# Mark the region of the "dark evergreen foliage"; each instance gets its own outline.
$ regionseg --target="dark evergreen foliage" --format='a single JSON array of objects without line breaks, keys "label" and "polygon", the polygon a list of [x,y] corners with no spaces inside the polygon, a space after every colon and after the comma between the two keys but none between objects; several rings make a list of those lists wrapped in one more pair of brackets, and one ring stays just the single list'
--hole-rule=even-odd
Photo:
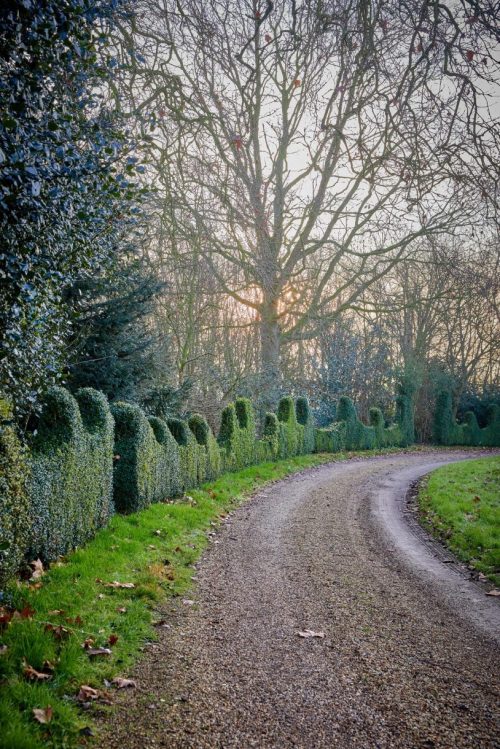
[{"label": "dark evergreen foliage", "polygon": [[35,409],[42,392],[59,378],[66,363],[68,337],[71,330],[71,311],[63,301],[64,288],[80,276],[93,276],[124,243],[135,223],[138,191],[134,187],[135,158],[125,159],[130,146],[118,115],[107,108],[104,98],[106,82],[118,69],[106,46],[106,33],[120,12],[121,0],[4,0],[0,8],[0,130],[0,379],[18,417]]}]

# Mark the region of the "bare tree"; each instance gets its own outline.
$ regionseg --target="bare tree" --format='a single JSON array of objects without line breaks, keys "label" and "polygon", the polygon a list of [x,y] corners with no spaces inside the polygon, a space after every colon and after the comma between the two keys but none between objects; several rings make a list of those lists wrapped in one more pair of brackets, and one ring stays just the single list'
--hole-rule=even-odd
[{"label": "bare tree", "polygon": [[164,218],[187,243],[195,242],[223,291],[258,315],[261,365],[274,398],[279,384],[281,347],[285,343],[314,337],[325,311],[334,316],[355,305],[363,293],[411,251],[417,239],[460,230],[486,211],[496,211],[498,130],[493,123],[488,101],[498,69],[493,57],[494,7],[480,3],[409,0],[276,0],[141,0],[132,27],[123,30],[124,43],[134,48],[136,64],[129,70],[128,101],[150,138],[150,162],[164,207]]}]

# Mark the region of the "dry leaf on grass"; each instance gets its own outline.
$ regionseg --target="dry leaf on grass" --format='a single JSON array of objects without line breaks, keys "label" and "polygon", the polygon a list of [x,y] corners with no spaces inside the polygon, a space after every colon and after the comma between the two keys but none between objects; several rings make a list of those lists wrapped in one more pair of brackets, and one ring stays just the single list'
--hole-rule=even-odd
[{"label": "dry leaf on grass", "polygon": [[119,607],[118,609],[117,607],[117,612],[123,614],[127,612],[127,609],[124,607]]},{"label": "dry leaf on grass", "polygon": [[23,673],[26,678],[32,681],[42,681],[51,679],[51,674],[40,672],[35,669],[25,661],[23,661]]},{"label": "dry leaf on grass", "polygon": [[127,688],[136,688],[136,683],[134,680],[120,677],[116,677],[112,679],[112,684],[116,686],[118,689]]},{"label": "dry leaf on grass", "polygon": [[32,710],[35,720],[42,724],[48,724],[52,720],[53,712],[51,705],[44,708],[36,708]]},{"label": "dry leaf on grass", "polygon": [[111,649],[103,647],[95,648],[88,647],[86,650],[87,655],[90,657],[103,656],[107,656],[112,654],[112,653]]},{"label": "dry leaf on grass", "polygon": [[82,685],[78,693],[77,698],[78,701],[85,702],[92,700],[97,700],[99,697],[99,691],[87,685]]},{"label": "dry leaf on grass", "polygon": [[326,633],[322,632],[316,632],[312,630],[306,629],[308,630],[301,631],[297,631],[297,633],[296,633],[299,637],[306,638],[324,638]]},{"label": "dry leaf on grass", "polygon": [[105,583],[101,581],[98,582],[100,582],[105,586],[103,587],[118,589],[131,589],[135,588],[135,584],[130,582],[123,583],[121,582],[116,581],[110,582]]},{"label": "dry leaf on grass", "polygon": [[111,646],[115,645],[119,638],[118,635],[114,634],[111,634],[108,639],[108,642],[110,646]]}]

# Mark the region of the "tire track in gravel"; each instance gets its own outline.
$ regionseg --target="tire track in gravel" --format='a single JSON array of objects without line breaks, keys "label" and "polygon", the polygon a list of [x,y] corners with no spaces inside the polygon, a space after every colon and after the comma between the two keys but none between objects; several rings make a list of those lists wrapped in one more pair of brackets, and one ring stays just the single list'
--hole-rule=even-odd
[{"label": "tire track in gravel", "polygon": [[[417,749],[491,749],[500,747],[498,659],[499,649],[493,638],[473,624],[467,610],[474,604],[469,600],[451,606],[457,588],[444,589],[427,570],[413,564],[409,554],[398,549],[380,512],[380,496],[391,487],[405,488],[409,476],[422,475],[442,463],[467,457],[466,453],[439,452],[361,459],[326,465],[289,478],[262,491],[242,507],[225,523],[199,565],[195,607],[170,604],[161,611],[171,624],[148,649],[132,675],[138,682],[138,693],[121,695],[117,710],[102,723],[100,745],[104,748],[167,747],[171,749],[267,749],[295,747],[305,749]],[[301,639],[295,632],[306,629],[325,632],[325,639]],[[489,610],[498,612],[498,601],[488,599]],[[439,561],[447,576],[455,574]],[[473,585],[456,576],[460,586]]]}]

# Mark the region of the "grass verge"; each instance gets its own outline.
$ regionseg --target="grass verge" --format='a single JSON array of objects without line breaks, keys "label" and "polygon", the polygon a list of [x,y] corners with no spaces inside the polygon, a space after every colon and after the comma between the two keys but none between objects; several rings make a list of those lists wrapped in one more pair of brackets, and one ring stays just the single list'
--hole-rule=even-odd
[{"label": "grass verge", "polygon": [[490,457],[453,464],[437,469],[422,483],[419,494],[420,515],[424,525],[443,541],[458,557],[492,580],[496,585],[500,587],[500,457]]},{"label": "grass verge", "polygon": [[[0,748],[5,749],[66,749],[92,742],[92,712],[112,697],[113,688],[105,685],[118,675],[124,675],[139,655],[144,642],[155,638],[153,622],[155,605],[166,597],[184,595],[192,584],[193,566],[207,544],[207,533],[228,511],[261,486],[306,468],[351,457],[427,450],[422,447],[346,454],[310,455],[252,467],[237,473],[224,475],[215,482],[192,491],[184,501],[156,504],[137,514],[114,517],[108,527],[100,532],[91,543],[51,566],[38,580],[14,584],[6,590],[0,603]],[[100,690],[95,700],[88,691],[78,699],[82,685]],[[90,655],[91,650],[107,648],[110,654]],[[39,724],[32,710],[41,710],[39,717],[50,721]],[[132,583],[133,587],[110,587],[109,583]]]}]

